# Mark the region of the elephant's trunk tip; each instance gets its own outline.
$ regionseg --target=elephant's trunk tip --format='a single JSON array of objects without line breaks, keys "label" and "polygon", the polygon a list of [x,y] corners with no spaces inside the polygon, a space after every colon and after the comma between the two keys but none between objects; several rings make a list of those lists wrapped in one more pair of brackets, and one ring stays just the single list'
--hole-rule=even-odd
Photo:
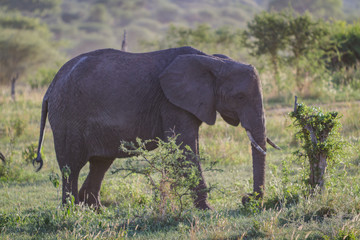
[{"label": "elephant's trunk tip", "polygon": [[39,163],[39,165],[36,170],[36,172],[40,171],[43,165],[43,158],[42,160],[41,155],[42,154],[38,153],[37,158],[33,159],[33,163],[32,161],[34,168],[35,166],[35,162],[38,163]]}]

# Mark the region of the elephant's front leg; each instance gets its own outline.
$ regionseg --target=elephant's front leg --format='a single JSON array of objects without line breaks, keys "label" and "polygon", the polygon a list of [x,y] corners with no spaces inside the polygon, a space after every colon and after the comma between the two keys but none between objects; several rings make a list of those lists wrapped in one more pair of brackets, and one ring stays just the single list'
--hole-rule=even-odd
[{"label": "elephant's front leg", "polygon": [[[208,190],[205,182],[200,162],[197,156],[199,156],[198,136],[199,128],[202,122],[192,115],[187,113],[180,109],[176,109],[172,111],[167,110],[168,114],[164,117],[164,126],[165,138],[172,137],[179,134],[177,140],[177,144],[181,144],[182,148],[188,145],[195,155],[197,157],[192,157],[191,158],[192,154],[187,155],[192,159],[186,159],[195,163],[198,169],[200,175],[200,179],[199,183],[193,190],[195,193],[194,204],[197,208],[202,209],[211,209],[211,208],[207,201],[208,194],[207,191]],[[169,114],[169,113],[173,113],[174,115]]]},{"label": "elephant's front leg", "polygon": [[[190,139],[186,139],[186,134],[184,135],[180,134],[177,139],[177,145],[181,144],[182,147],[187,146],[189,146],[194,154],[187,154],[188,158],[187,161],[191,161],[192,162],[197,166],[199,175],[199,184],[193,189],[192,189],[195,193],[194,204],[198,209],[202,209],[204,210],[208,209],[212,209],[208,203],[207,201],[208,195],[208,190],[203,174],[201,164],[199,160],[198,149],[198,139],[196,136],[195,140]],[[176,133],[174,134],[178,134],[180,133]]]},{"label": "elephant's front leg", "polygon": [[212,209],[207,200],[208,196],[208,190],[204,177],[200,161],[199,160],[199,153],[198,149],[199,149],[198,141],[198,137],[197,137],[194,144],[196,146],[191,146],[189,145],[193,151],[196,155],[196,157],[190,160],[195,163],[198,168],[198,171],[200,175],[200,178],[198,186],[194,189],[196,197],[195,196],[194,203],[195,207],[205,210],[208,209]]}]

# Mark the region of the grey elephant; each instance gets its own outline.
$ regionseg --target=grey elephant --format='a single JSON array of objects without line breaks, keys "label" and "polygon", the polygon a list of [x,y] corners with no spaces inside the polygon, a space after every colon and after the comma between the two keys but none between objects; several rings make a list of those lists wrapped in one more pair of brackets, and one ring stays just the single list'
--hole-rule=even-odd
[{"label": "grey elephant", "polygon": [[[262,197],[265,177],[266,133],[261,84],[255,67],[237,62],[223,55],[210,56],[189,46],[146,53],[130,53],[112,49],[97,50],[77,56],[62,66],[47,90],[43,100],[39,142],[37,156],[34,162],[40,164],[38,171],[43,165],[40,152],[47,115],[53,132],[56,155],[60,169],[68,166],[71,172],[68,178],[63,177],[62,199],[64,203],[69,194],[73,195],[76,203],[83,202],[89,205],[100,206],[99,192],[104,175],[116,158],[123,158],[129,156],[119,150],[120,141],[135,141],[136,138],[149,139],[159,138],[165,140],[175,131],[182,146],[188,145],[195,154],[199,152],[198,139],[199,128],[203,121],[210,125],[214,125],[217,111],[228,124],[236,126],[240,123],[247,132],[252,144],[254,191]],[[195,189],[194,203],[197,208],[210,209],[207,201],[206,184],[202,175],[199,184]],[[90,171],[79,192],[78,190],[78,179],[80,170],[89,161]],[[197,165],[201,173],[201,165],[196,159],[192,159]],[[150,151],[157,146],[149,146]]]}]

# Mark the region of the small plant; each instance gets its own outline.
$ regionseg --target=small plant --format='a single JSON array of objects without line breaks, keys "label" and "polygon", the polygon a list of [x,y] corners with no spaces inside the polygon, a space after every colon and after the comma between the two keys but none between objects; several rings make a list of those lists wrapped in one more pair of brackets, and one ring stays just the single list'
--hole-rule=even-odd
[{"label": "small plant", "polygon": [[28,145],[22,153],[22,157],[26,164],[28,165],[32,163],[32,160],[36,158],[37,154],[37,144],[31,143],[33,144]]},{"label": "small plant", "polygon": [[16,118],[16,119],[11,120],[7,129],[7,134],[10,138],[11,140],[9,141],[14,141],[18,138],[23,134],[27,124],[22,120],[20,118]]},{"label": "small plant", "polygon": [[[200,179],[200,174],[197,164],[191,160],[197,157],[188,146],[183,147],[175,143],[178,136],[168,137],[168,141],[164,141],[160,139],[143,141],[139,139],[136,140],[136,144],[127,142],[121,142],[120,150],[132,156],[138,156],[134,158],[130,158],[125,161],[124,166],[113,171],[113,173],[121,171],[128,171],[127,176],[131,174],[139,174],[144,176],[148,181],[153,191],[153,201],[154,207],[162,220],[170,213],[177,213],[179,218],[192,196],[193,190],[198,184]],[[155,144],[159,147],[153,151],[148,151],[145,147],[149,144]]]},{"label": "small plant", "polygon": [[323,236],[323,239],[326,240],[334,239],[337,240],[354,240],[359,239],[358,237],[360,236],[359,233],[359,231],[354,229],[340,229],[335,237]]},{"label": "small plant", "polygon": [[335,164],[339,156],[343,151],[345,143],[340,136],[339,131],[341,127],[341,124],[339,120],[341,116],[336,112],[324,112],[319,108],[313,107],[309,107],[304,104],[298,104],[295,97],[295,106],[294,111],[290,113],[290,117],[294,119],[293,125],[300,130],[295,134],[301,143],[302,151],[300,149],[293,154],[299,159],[303,158],[308,160],[310,168],[309,184],[313,190],[319,185],[320,189],[324,187],[324,177],[328,164]]},{"label": "small plant", "polygon": [[298,203],[302,194],[306,189],[306,187],[303,182],[299,182],[293,179],[292,176],[296,175],[296,169],[292,168],[294,163],[292,158],[288,158],[281,161],[281,166],[280,170],[276,165],[270,164],[272,178],[269,183],[269,186],[266,197],[264,200],[264,208],[269,209],[282,209]]},{"label": "small plant", "polygon": [[49,175],[49,180],[53,185],[56,188],[58,188],[60,184],[60,178],[58,174],[54,172],[51,172]]},{"label": "small plant", "polygon": [[254,193],[254,195],[248,196],[246,202],[245,200],[243,204],[245,207],[245,209],[249,214],[256,215],[261,212],[262,208],[262,206],[263,202],[259,199],[258,194],[259,193]]},{"label": "small plant", "polygon": [[61,171],[62,173],[63,178],[67,180],[68,180],[69,177],[71,173],[71,170],[69,166],[67,165],[65,165],[62,169]]}]

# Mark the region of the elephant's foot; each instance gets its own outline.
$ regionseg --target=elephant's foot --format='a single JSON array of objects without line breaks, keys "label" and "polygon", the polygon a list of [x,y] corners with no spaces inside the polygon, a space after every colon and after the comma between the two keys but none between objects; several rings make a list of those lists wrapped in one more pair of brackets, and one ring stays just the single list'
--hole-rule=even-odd
[{"label": "elephant's foot", "polygon": [[204,210],[213,210],[213,209],[209,204],[207,200],[208,196],[208,190],[204,181],[201,181],[197,188],[194,189],[195,194],[196,194],[194,198],[194,206],[199,209]]},{"label": "elephant's foot", "polygon": [[248,204],[251,200],[258,200],[262,198],[262,196],[258,193],[252,194],[254,193],[250,193],[246,194],[246,195],[242,197],[242,203],[244,206]]},{"label": "elephant's foot", "polygon": [[213,210],[213,209],[209,204],[207,200],[207,193],[206,195],[200,196],[197,197],[194,201],[194,206],[199,209],[202,210]]},{"label": "elephant's foot", "polygon": [[79,193],[79,201],[85,205],[86,205],[93,208],[98,209],[102,206],[100,201],[99,194],[94,193],[90,191],[88,191],[81,189]]},{"label": "elephant's foot", "polygon": [[201,210],[213,210],[213,208],[209,205],[207,201],[204,201],[200,202],[196,202],[194,203],[196,208],[197,208]]}]

